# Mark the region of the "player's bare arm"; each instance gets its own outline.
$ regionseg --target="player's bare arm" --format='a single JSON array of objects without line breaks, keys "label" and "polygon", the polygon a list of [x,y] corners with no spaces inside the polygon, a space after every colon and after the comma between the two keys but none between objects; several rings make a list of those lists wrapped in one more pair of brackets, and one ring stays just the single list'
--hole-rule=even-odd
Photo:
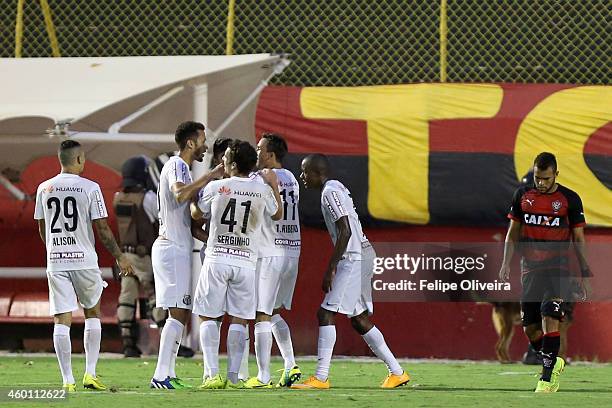
[{"label": "player's bare arm", "polygon": [[98,236],[106,248],[116,260],[117,264],[121,270],[121,275],[126,276],[133,275],[133,269],[131,264],[122,253],[108,224],[106,217],[92,221],[96,229]]},{"label": "player's bare arm", "polygon": [[44,245],[45,244],[46,245],[45,219],[39,219],[38,222],[38,229],[39,235]]},{"label": "player's bare arm", "polygon": [[593,276],[588,264],[586,250],[584,231],[584,227],[577,227],[572,229],[572,236],[573,244],[578,261],[580,266],[582,279],[580,281],[582,292],[582,300],[587,300],[591,293],[591,288],[589,279]]},{"label": "player's bare arm", "polygon": [[337,230],[337,239],[335,243],[334,249],[323,278],[322,288],[325,293],[329,292],[332,288],[332,283],[337,265],[346,251],[352,233],[350,227],[348,216],[343,216],[335,222]]},{"label": "player's bare arm", "polygon": [[275,172],[270,169],[263,169],[260,173],[263,180],[272,188],[277,204],[278,209],[276,213],[270,217],[275,221],[282,219],[283,215],[283,207],[281,198],[280,193],[278,187],[278,179]]},{"label": "player's bare arm", "polygon": [[172,191],[178,203],[182,203],[192,201],[197,196],[198,192],[210,182],[223,176],[224,172],[224,168],[222,163],[214,168],[211,172],[201,177],[190,184],[186,184],[179,182],[174,183],[171,188]]},{"label": "player's bare arm", "polygon": [[[208,239],[208,234],[202,229],[205,224],[205,220],[200,217],[199,219],[192,218],[191,225],[191,230],[192,236],[202,242],[206,243]],[[197,208],[197,206],[193,203],[191,204]],[[193,217],[193,211],[191,216]]]},{"label": "player's bare arm", "polygon": [[511,219],[505,240],[504,251],[504,255],[501,268],[499,274],[499,279],[503,282],[507,282],[509,278],[510,272],[510,264],[512,260],[514,254],[516,242],[519,240],[520,228],[521,227],[520,223],[516,221]]}]

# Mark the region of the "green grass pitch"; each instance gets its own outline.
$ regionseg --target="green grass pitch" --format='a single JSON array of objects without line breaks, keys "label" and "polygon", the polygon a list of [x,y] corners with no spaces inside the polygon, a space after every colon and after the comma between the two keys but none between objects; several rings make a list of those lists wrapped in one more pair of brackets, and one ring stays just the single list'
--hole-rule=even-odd
[{"label": "green grass pitch", "polygon": [[[465,407],[522,407],[537,406],[560,407],[612,407],[612,364],[577,364],[568,366],[562,376],[559,393],[543,395],[533,393],[538,367],[518,364],[503,365],[494,363],[407,361],[402,363],[413,379],[407,386],[394,390],[382,390],[377,387],[386,374],[384,365],[374,360],[333,359],[330,377],[332,389],[323,391],[311,391],[282,389],[264,390],[231,390],[201,391],[196,388],[201,382],[202,368],[200,358],[178,360],[177,373],[196,387],[190,390],[163,391],[149,389],[148,382],[154,370],[155,360],[150,358],[135,360],[108,358],[103,356],[98,363],[98,373],[111,390],[107,392],[83,391],[70,395],[67,401],[57,402],[50,406],[99,408],[139,407],[156,408],[165,406],[180,407],[223,407],[246,406],[250,408],[297,407]],[[54,387],[61,382],[56,358],[49,356],[1,356],[0,361],[0,387],[5,394],[8,388]],[[83,374],[84,360],[83,356],[73,356],[73,369],[78,386]],[[10,402],[0,401],[0,406],[49,406],[48,402]],[[312,359],[305,361],[298,360],[306,377],[313,373],[315,363]],[[280,360],[273,359],[272,370],[281,368]],[[251,367],[251,374],[256,373],[254,361]],[[221,361],[221,369],[225,370],[225,361]]]}]

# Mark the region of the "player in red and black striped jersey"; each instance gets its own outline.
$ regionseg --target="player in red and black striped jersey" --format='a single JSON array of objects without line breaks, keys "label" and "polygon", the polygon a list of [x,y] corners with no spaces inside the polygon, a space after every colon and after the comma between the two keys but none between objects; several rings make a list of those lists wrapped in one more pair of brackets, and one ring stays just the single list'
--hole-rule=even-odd
[{"label": "player in red and black striped jersey", "polygon": [[[505,281],[509,279],[510,265],[517,241],[521,250],[522,291],[521,310],[524,330],[534,348],[541,351],[543,359],[543,371],[535,392],[556,392],[559,386],[559,376],[565,365],[565,361],[557,356],[559,349],[559,323],[563,319],[565,302],[575,300],[577,292],[574,279],[570,276],[568,263],[569,249],[572,241],[581,268],[583,279],[591,276],[586,259],[584,247],[584,234],[585,218],[581,200],[578,194],[555,181],[558,174],[556,158],[553,154],[545,152],[539,154],[534,161],[534,186],[522,186],[515,192],[509,214],[510,224],[505,242],[504,260],[500,272],[500,280]],[[580,297],[585,301],[589,291],[588,280],[580,279]]]}]

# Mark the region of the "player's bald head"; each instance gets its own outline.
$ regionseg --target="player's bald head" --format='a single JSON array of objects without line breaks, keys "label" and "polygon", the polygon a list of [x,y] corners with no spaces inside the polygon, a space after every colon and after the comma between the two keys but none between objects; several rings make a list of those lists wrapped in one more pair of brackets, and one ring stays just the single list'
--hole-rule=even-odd
[{"label": "player's bald head", "polygon": [[306,156],[303,161],[304,167],[310,171],[313,171],[321,175],[328,175],[329,171],[329,166],[330,168],[328,157],[322,154],[311,154]]},{"label": "player's bald head", "polygon": [[76,165],[74,164],[79,164],[77,159],[80,157],[81,151],[81,147],[80,143],[74,140],[64,140],[60,145],[58,152],[58,157],[60,162],[62,166],[66,167]]}]

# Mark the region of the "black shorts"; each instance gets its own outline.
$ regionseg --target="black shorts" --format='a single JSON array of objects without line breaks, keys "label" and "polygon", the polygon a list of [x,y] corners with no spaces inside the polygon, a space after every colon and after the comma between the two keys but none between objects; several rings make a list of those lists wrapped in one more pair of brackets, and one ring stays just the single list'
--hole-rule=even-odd
[{"label": "black shorts", "polygon": [[564,300],[563,305],[564,314],[570,321],[573,310],[573,305],[572,301],[575,299],[577,291],[576,281],[567,274],[558,270],[545,270],[526,273],[522,277],[521,317],[523,326],[528,326],[532,324],[541,323],[542,319],[541,312],[541,305],[543,301],[554,299],[560,299]]}]

